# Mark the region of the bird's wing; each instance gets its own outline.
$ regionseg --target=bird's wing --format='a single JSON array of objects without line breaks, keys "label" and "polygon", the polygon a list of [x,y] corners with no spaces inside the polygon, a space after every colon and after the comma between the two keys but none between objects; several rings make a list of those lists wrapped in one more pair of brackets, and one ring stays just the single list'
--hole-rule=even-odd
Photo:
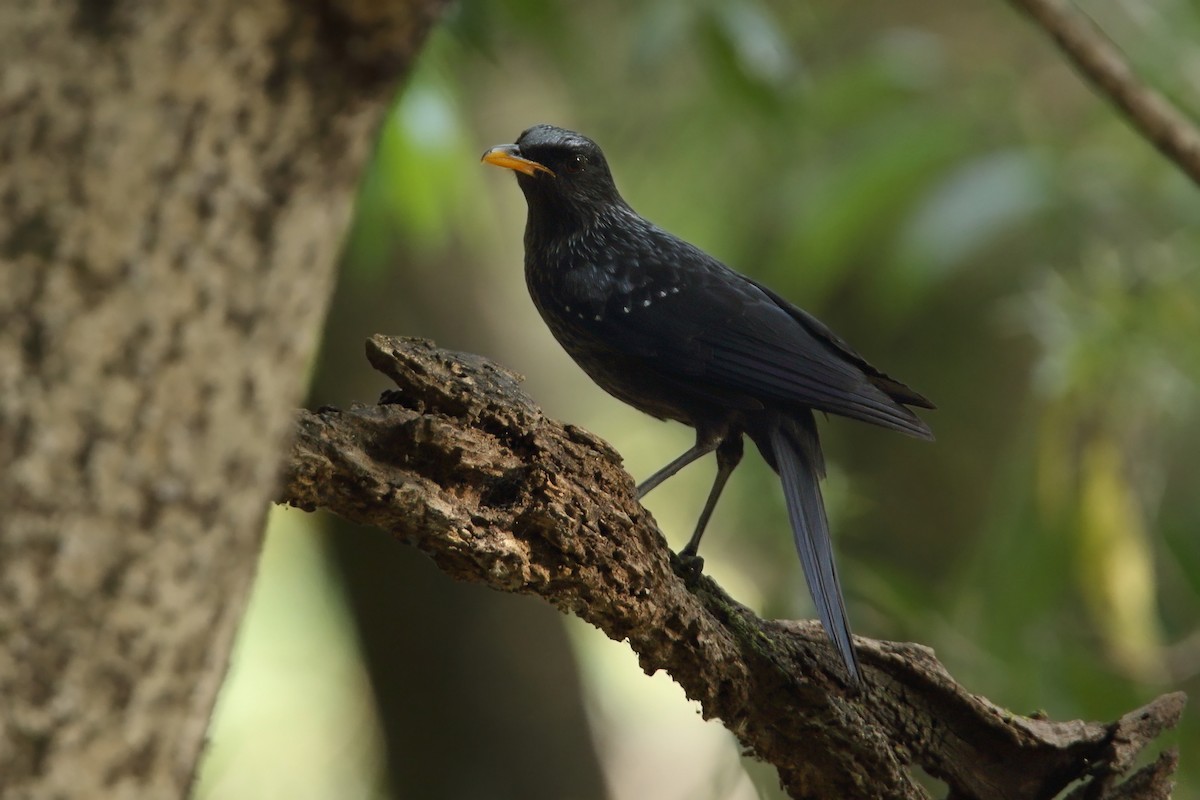
[{"label": "bird's wing", "polygon": [[[743,393],[771,402],[801,405],[869,422],[924,438],[933,438],[927,425],[901,404],[909,401],[905,395],[893,396],[873,380],[887,377],[873,368],[818,321],[689,245],[687,252],[674,251],[676,262],[659,270],[640,268],[651,277],[630,293],[609,298],[601,319],[590,322],[606,345],[641,359],[668,379]],[[908,389],[914,403],[921,397]]]},{"label": "bird's wing", "polygon": [[932,402],[919,393],[873,366],[843,339],[815,317],[785,299],[763,284],[750,278],[744,278],[770,298],[813,335],[824,342],[865,373],[872,382],[894,399],[902,404],[931,409],[937,408]]}]

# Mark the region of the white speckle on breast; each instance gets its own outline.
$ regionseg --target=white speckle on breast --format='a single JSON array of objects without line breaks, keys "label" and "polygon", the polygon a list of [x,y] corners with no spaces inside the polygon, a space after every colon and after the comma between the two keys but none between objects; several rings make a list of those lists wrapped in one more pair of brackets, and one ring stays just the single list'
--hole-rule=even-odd
[{"label": "white speckle on breast", "polygon": [[678,294],[680,290],[681,289],[677,286],[673,286],[670,290],[671,295],[672,294]]},{"label": "white speckle on breast", "polygon": [[647,298],[642,301],[642,305],[643,307],[647,307],[651,305],[651,299]]},{"label": "white speckle on breast", "polygon": [[657,294],[659,298],[664,298],[667,296],[667,292],[664,290],[658,290]]},{"label": "white speckle on breast", "polygon": [[594,321],[598,321],[596,322],[602,321],[602,315],[598,314],[593,317]]},{"label": "white speckle on breast", "polygon": [[623,313],[629,314],[630,310],[631,310],[630,306],[623,306],[622,309]]}]

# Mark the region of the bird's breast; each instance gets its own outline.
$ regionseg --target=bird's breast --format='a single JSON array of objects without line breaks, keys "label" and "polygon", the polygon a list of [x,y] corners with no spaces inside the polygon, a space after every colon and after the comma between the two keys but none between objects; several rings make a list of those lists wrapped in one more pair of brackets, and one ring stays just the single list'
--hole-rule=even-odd
[{"label": "bird's breast", "polygon": [[618,260],[572,259],[552,265],[533,263],[527,265],[526,275],[529,292],[545,321],[554,329],[563,326],[590,330],[600,323],[610,322],[617,324],[637,313],[646,311],[681,292],[681,283],[664,280],[650,272],[642,270],[638,257],[634,256]]}]

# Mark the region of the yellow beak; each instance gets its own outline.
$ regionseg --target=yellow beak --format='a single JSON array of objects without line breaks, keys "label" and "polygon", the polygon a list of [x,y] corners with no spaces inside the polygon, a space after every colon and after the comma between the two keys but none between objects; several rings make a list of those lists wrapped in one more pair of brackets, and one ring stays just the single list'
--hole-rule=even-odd
[{"label": "yellow beak", "polygon": [[514,170],[529,176],[534,176],[539,172],[544,172],[555,178],[555,173],[541,164],[521,156],[516,145],[500,145],[489,149],[482,157],[480,161],[496,166]]}]

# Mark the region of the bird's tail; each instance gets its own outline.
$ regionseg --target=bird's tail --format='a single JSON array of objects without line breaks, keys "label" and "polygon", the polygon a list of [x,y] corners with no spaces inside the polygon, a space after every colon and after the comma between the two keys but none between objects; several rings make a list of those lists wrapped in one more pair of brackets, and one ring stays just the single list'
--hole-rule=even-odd
[{"label": "bird's tail", "polygon": [[852,680],[860,683],[861,674],[852,642],[850,628],[833,555],[828,523],[818,481],[824,477],[824,463],[814,419],[811,413],[774,418],[767,430],[766,443],[755,437],[760,446],[769,442],[771,452],[765,454],[780,476],[795,542],[809,589],[824,628],[834,644]]}]

